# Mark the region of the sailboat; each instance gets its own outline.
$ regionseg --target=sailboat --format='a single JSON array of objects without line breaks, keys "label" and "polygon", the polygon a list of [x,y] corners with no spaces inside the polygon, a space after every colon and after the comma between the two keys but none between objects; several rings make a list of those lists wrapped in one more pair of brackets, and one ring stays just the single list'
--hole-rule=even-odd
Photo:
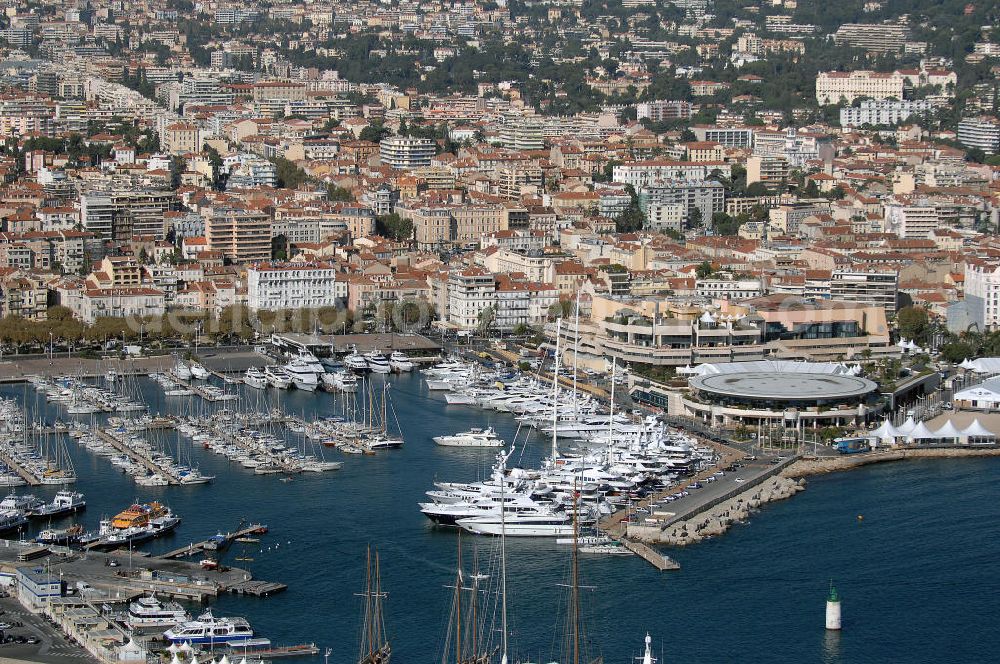
[{"label": "sailboat", "polygon": [[581,614],[579,567],[579,521],[577,517],[577,508],[578,500],[573,501],[574,542],[572,550],[571,580],[569,602],[564,640],[564,661],[568,664],[603,664],[603,657],[599,655],[593,658],[589,653],[588,643]]},{"label": "sailboat", "polygon": [[[479,583],[484,577],[475,570],[468,577],[469,585],[466,585],[466,575],[463,569],[461,535],[458,536],[458,545],[457,570],[453,590],[452,613],[442,657],[442,664],[490,664],[492,654],[484,637],[484,627],[481,620],[479,599],[480,589]],[[464,593],[469,593],[468,602],[464,602]]]},{"label": "sailboat", "polygon": [[381,589],[379,558],[376,550],[373,563],[370,546],[367,555],[366,587],[365,591],[361,596],[365,598],[365,612],[364,621],[362,625],[358,664],[389,664],[391,653],[391,648],[385,633],[382,601],[385,596]]}]

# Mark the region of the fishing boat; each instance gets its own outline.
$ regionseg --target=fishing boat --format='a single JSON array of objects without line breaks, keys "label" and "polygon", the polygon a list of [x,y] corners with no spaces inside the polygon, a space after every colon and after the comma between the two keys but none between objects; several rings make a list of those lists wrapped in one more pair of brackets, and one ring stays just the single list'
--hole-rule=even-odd
[{"label": "fishing boat", "polygon": [[496,433],[492,426],[485,429],[477,428],[473,428],[468,431],[450,435],[438,436],[432,438],[437,445],[449,447],[468,447],[483,448],[502,447],[506,444]]},{"label": "fishing boat", "polygon": [[265,372],[255,367],[251,367],[247,369],[243,378],[243,382],[248,386],[257,389],[265,389],[268,384],[268,378]]},{"label": "fishing boat", "polygon": [[56,493],[52,501],[44,504],[36,509],[32,515],[37,518],[54,518],[72,514],[85,509],[86,505],[86,501],[82,493],[64,490],[61,490]]},{"label": "fishing boat", "polygon": [[214,617],[211,610],[207,610],[195,620],[182,622],[164,632],[164,637],[172,643],[187,643],[208,646],[210,650],[215,647],[248,641],[254,637],[254,633],[248,621],[241,617]]}]

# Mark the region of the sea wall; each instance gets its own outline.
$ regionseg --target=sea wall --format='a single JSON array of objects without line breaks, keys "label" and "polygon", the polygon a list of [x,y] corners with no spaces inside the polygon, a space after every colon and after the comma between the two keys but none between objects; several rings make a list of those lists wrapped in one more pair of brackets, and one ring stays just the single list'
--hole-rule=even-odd
[{"label": "sea wall", "polygon": [[897,448],[860,454],[829,457],[800,458],[782,470],[781,475],[788,478],[798,478],[814,475],[843,471],[871,464],[919,458],[959,458],[1000,456],[1000,448],[992,447],[951,447]]},{"label": "sea wall", "polygon": [[777,476],[765,478],[757,485],[735,495],[691,516],[685,520],[675,522],[662,529],[655,527],[629,527],[629,537],[644,542],[674,546],[687,546],[724,533],[734,524],[746,521],[753,511],[767,503],[789,498],[805,488],[805,480]]}]

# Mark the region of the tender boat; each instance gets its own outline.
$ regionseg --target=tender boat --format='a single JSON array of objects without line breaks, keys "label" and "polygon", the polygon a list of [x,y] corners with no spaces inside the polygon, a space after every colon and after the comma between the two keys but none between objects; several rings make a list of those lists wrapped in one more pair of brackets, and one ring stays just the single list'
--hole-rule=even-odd
[{"label": "tender boat", "polygon": [[488,427],[485,429],[473,428],[468,431],[451,435],[437,436],[432,438],[437,445],[451,447],[473,447],[478,448],[503,447],[506,443],[500,439],[492,427]]},{"label": "tender boat", "polygon": [[236,642],[243,642],[253,638],[254,632],[245,618],[237,617],[225,617],[217,618],[212,615],[211,611],[207,610],[194,621],[185,621],[164,632],[164,637],[173,643],[186,643],[207,645],[211,647],[215,645],[226,645]]}]

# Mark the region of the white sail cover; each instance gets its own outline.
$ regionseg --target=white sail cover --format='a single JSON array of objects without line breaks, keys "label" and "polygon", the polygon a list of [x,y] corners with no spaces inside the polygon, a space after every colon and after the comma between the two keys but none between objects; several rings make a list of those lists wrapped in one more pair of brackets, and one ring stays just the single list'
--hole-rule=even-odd
[{"label": "white sail cover", "polygon": [[937,437],[935,433],[933,432],[921,421],[908,433],[908,438],[916,440],[932,439]]},{"label": "white sail cover", "polygon": [[879,440],[890,439],[902,436],[902,434],[886,419],[878,428],[870,432],[868,436]]},{"label": "white sail cover", "polygon": [[902,436],[909,436],[916,427],[917,426],[913,418],[909,417],[904,423],[897,428],[897,435]]},{"label": "white sail cover", "polygon": [[962,436],[973,438],[991,437],[995,437],[995,434],[984,427],[977,418],[965,429],[962,432]]},{"label": "white sail cover", "polygon": [[947,422],[934,432],[936,438],[947,439],[959,438],[964,434],[956,427],[950,419]]}]

